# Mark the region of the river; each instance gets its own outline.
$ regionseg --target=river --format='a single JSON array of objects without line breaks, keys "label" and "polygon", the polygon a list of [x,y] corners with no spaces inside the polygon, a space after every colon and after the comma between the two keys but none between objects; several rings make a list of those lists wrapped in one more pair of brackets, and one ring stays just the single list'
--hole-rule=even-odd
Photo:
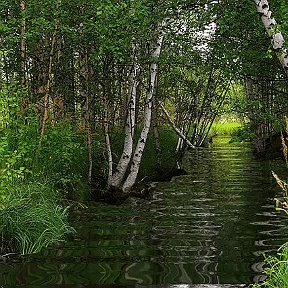
[{"label": "river", "polygon": [[200,149],[187,153],[183,164],[189,175],[174,177],[171,182],[157,183],[152,199],[148,201],[136,201],[119,206],[114,206],[98,203],[88,205],[88,208],[76,209],[71,213],[71,221],[78,232],[66,242],[49,248],[38,254],[16,258],[9,262],[0,264],[0,285],[39,287],[44,284],[51,287],[71,284],[75,287],[86,287],[80,285],[112,285],[111,287],[143,285],[222,283],[250,283],[264,279],[263,270],[263,255],[275,254],[278,248],[288,240],[288,218],[275,211],[273,198],[281,193],[271,175],[272,168],[284,178],[286,171],[281,160],[261,161],[253,157],[250,145],[245,143],[229,144],[227,138],[216,138],[212,148]]}]

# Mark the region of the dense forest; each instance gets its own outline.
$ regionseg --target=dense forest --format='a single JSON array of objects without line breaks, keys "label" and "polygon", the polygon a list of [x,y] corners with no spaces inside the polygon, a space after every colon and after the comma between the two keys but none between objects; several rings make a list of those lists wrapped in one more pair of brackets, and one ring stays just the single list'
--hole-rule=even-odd
[{"label": "dense forest", "polygon": [[130,196],[146,198],[150,192],[149,181],[167,178],[181,170],[181,158],[185,150],[208,146],[217,132],[213,133],[213,126],[220,121],[238,121],[242,125],[235,133],[238,142],[250,138],[257,156],[266,157],[277,146],[273,141],[284,131],[288,102],[288,59],[284,39],[288,37],[288,6],[285,0],[211,0],[154,1],[148,0],[91,0],[87,1],[75,0],[2,0],[0,4],[0,202],[1,255],[17,251],[23,254],[38,252],[44,247],[63,239],[64,235],[76,232],[68,223],[68,207],[87,201],[101,201],[121,203]]}]

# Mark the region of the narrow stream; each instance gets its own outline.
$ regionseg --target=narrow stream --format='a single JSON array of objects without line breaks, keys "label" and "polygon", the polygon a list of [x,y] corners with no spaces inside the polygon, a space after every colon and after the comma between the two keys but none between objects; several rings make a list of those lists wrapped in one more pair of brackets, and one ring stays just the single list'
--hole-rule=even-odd
[{"label": "narrow stream", "polygon": [[97,204],[72,212],[72,222],[78,232],[67,242],[48,249],[39,254],[15,260],[6,264],[0,263],[0,285],[39,287],[44,284],[53,287],[57,285],[74,284],[68,287],[83,287],[90,284],[121,286],[174,284],[229,283],[250,283],[263,279],[263,253],[273,254],[288,238],[288,218],[275,211],[273,198],[280,192],[271,175],[271,168],[285,177],[284,165],[280,160],[268,161],[260,161],[254,158],[249,144],[228,144],[228,138],[216,138],[212,148],[189,152],[184,160],[184,165],[189,175],[174,177],[171,182],[158,183],[152,200],[118,206],[111,206],[104,204]]}]

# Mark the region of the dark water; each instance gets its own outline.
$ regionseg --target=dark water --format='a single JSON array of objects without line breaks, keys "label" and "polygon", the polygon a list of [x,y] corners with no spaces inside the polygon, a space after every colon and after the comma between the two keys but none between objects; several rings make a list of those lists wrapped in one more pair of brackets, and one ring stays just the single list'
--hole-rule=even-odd
[{"label": "dark water", "polygon": [[186,156],[185,165],[189,175],[175,177],[170,183],[158,183],[153,199],[148,202],[131,203],[121,206],[113,206],[98,204],[74,212],[72,218],[73,223],[78,232],[69,242],[45,250],[40,254],[34,255],[5,264],[0,264],[0,284],[4,286],[29,285],[33,287],[39,287],[44,284],[53,287],[57,285],[74,284],[67,287],[83,287],[89,284],[110,284],[127,286],[139,284],[144,285],[207,283],[249,283],[263,279],[263,253],[272,254],[288,239],[288,219],[275,212],[273,199],[279,191],[271,176],[271,168],[283,176],[285,172],[282,161],[259,161],[253,158],[249,144],[227,144],[228,138],[216,139],[213,149],[195,150]]}]

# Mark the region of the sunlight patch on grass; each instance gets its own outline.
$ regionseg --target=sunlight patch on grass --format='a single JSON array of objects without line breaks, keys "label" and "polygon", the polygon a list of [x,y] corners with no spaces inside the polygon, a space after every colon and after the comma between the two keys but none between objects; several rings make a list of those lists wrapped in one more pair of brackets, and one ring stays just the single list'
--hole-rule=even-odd
[{"label": "sunlight patch on grass", "polygon": [[243,125],[239,122],[217,122],[213,124],[210,132],[211,136],[222,135],[230,135],[238,129],[238,128],[242,126]]}]

